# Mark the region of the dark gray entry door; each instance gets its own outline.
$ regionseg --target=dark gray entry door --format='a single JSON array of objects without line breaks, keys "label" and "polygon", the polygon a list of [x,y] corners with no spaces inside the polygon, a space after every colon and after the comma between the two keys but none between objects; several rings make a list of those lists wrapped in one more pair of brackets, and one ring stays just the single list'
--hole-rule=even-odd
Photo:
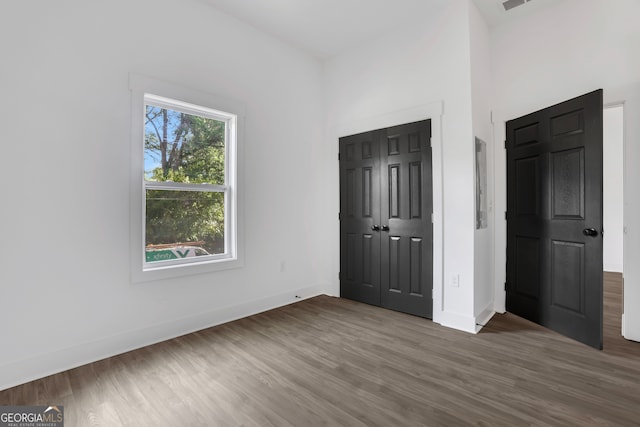
[{"label": "dark gray entry door", "polygon": [[341,296],[399,311],[430,318],[432,317],[432,235],[432,183],[430,135],[431,131],[430,120],[418,122],[341,138],[340,144],[341,276]]},{"label": "dark gray entry door", "polygon": [[603,253],[602,230],[602,127],[603,109],[602,90],[590,93],[510,121],[506,123],[507,141],[507,310],[596,348],[602,349],[602,257]]}]

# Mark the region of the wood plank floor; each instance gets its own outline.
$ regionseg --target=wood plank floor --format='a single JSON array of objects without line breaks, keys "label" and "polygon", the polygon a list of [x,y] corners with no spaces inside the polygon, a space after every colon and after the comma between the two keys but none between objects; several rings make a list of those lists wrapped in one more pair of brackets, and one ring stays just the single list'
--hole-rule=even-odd
[{"label": "wood plank floor", "polygon": [[604,314],[603,319],[603,343],[604,351],[610,354],[615,354],[623,356],[630,354],[634,355],[634,350],[637,351],[640,344],[626,340],[622,336],[621,330],[622,326],[621,324],[623,293],[623,281],[621,273],[604,272],[603,281],[603,310]]},{"label": "wood plank floor", "polygon": [[[640,425],[640,344],[614,338],[621,331],[612,314],[606,318],[607,335],[603,353],[510,314],[496,315],[477,336],[438,326],[430,321],[338,298],[322,296],[97,362],[0,392],[0,405],[64,404],[67,426],[343,426],[495,426],[546,425],[569,426],[612,425],[627,426]],[[620,280],[607,274],[605,282],[605,303],[611,313],[620,297]]]}]

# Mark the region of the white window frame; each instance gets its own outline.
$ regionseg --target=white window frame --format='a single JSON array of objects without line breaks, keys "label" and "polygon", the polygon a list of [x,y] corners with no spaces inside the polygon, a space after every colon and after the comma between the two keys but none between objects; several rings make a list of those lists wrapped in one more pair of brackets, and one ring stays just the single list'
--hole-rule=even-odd
[{"label": "white window frame", "polygon": [[[131,278],[133,282],[151,281],[241,267],[243,263],[243,239],[242,166],[240,150],[242,146],[244,114],[245,109],[242,103],[175,85],[148,77],[130,73],[129,85],[131,92],[132,120],[131,125],[131,211],[130,232]],[[144,173],[144,129],[146,104],[226,122],[225,161],[225,181],[223,185],[162,182],[146,181]],[[146,189],[225,192],[225,250],[223,254],[155,262],[145,262]]]}]

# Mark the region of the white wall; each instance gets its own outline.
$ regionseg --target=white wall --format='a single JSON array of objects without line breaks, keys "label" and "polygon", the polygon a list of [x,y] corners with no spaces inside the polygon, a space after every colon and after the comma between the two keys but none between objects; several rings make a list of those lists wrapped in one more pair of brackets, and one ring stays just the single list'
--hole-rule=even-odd
[{"label": "white wall", "polygon": [[[34,378],[254,312],[294,301],[294,295],[308,296],[327,290],[330,248],[324,241],[326,219],[321,216],[324,199],[313,194],[324,185],[325,164],[316,156],[323,142],[322,67],[318,62],[216,11],[202,2],[189,0],[115,0],[104,2],[34,0],[27,2],[3,2],[0,6],[0,119],[3,131],[1,180],[4,184],[0,252],[0,389]],[[245,268],[135,285],[129,280],[129,211],[130,95],[127,76],[131,71],[244,102],[247,108],[245,131]]]},{"label": "white wall", "polygon": [[[502,216],[505,206],[506,195],[504,150],[497,148],[505,136],[504,125],[506,121],[599,88],[604,88],[604,103],[625,102],[625,113],[628,118],[640,116],[640,35],[636,18],[640,15],[640,2],[633,0],[618,0],[611,2],[596,0],[565,0],[540,11],[535,15],[495,28],[491,36],[494,97],[496,198],[496,301],[498,308],[504,310],[504,284],[505,256],[505,223]],[[625,287],[624,321],[625,337],[640,341],[640,308],[635,302],[640,301],[640,265],[635,261],[640,254],[640,229],[628,222],[624,245]],[[632,142],[640,140],[640,121],[626,119],[625,124],[625,183],[640,183],[640,169],[634,167],[640,160],[640,147]],[[624,218],[640,218],[640,186],[626,184]]]},{"label": "white wall", "polygon": [[491,64],[490,33],[487,25],[473,1],[470,5],[469,23],[470,27],[470,33],[472,116],[473,135],[487,143],[487,189],[488,221],[487,228],[475,230],[474,241],[474,315],[476,322],[484,325],[494,313],[494,286],[493,275],[494,239],[493,196],[493,184],[494,180],[493,169],[493,131],[491,121]]},{"label": "white wall", "polygon": [[[474,177],[470,62],[469,31],[469,3],[465,2],[448,2],[441,13],[426,17],[422,27],[414,26],[380,40],[371,40],[369,45],[332,59],[325,66],[327,117],[326,158],[334,159],[333,166],[326,174],[326,183],[332,190],[334,195],[327,205],[327,214],[337,218],[338,208],[338,164],[337,159],[339,128],[354,128],[353,123],[365,122],[379,116],[440,102],[445,106],[442,121],[442,157],[433,161],[442,163],[443,177],[443,218],[437,218],[433,228],[444,228],[443,258],[433,260],[443,264],[445,286],[441,283],[435,283],[434,320],[443,324],[475,332],[473,289],[474,285],[474,208],[473,181]],[[332,258],[331,273],[334,294],[340,292],[337,277],[339,266],[339,255],[336,250]],[[337,219],[329,238],[331,247],[338,248],[338,226]],[[450,286],[450,279],[455,273],[460,275],[460,287]]]},{"label": "white wall", "polygon": [[623,272],[623,210],[624,206],[623,187],[624,141],[624,108],[622,104],[605,108],[603,118],[603,219],[605,232],[603,238],[603,266],[605,271],[616,272]]}]

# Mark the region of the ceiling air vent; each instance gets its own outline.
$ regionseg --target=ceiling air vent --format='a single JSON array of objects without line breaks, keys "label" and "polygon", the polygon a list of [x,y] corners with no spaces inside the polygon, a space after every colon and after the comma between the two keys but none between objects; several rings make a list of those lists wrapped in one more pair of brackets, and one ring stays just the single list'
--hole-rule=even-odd
[{"label": "ceiling air vent", "polygon": [[502,4],[506,12],[516,7],[520,6],[524,4],[528,1],[531,1],[529,0],[507,0],[502,3]]}]

